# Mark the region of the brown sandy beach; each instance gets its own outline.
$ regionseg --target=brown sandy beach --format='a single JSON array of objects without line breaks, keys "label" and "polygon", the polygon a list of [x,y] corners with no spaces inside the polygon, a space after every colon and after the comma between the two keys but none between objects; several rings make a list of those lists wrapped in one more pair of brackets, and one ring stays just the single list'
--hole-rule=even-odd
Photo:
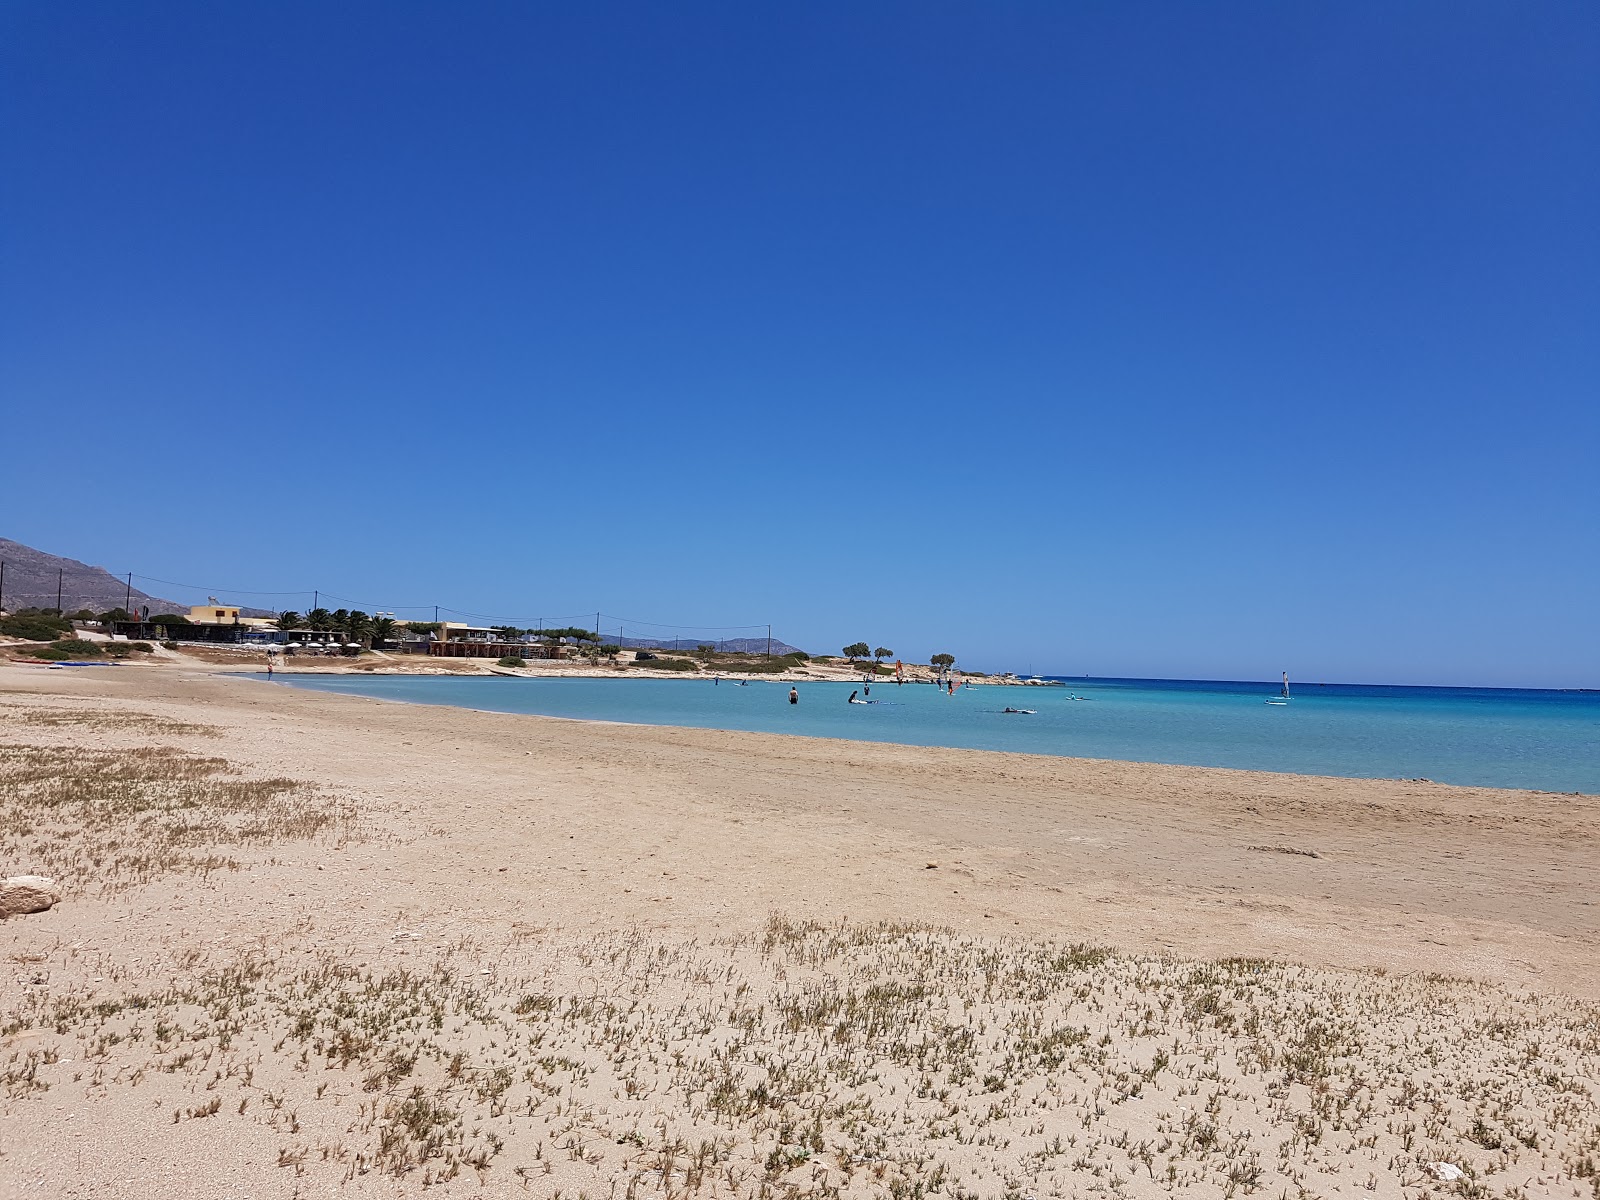
[{"label": "brown sandy beach", "polygon": [[[1600,899],[1594,868],[1600,800],[1587,797],[1078,760],[711,731],[571,723],[303,692],[169,664],[74,672],[0,666],[0,744],[8,756],[1,874],[54,874],[64,894],[56,909],[0,923],[0,1196],[416,1194],[426,1185],[503,1195],[717,1195],[1380,1194],[1483,1187],[1483,1194],[1591,1195],[1600,1136]],[[1463,1181],[1437,1183],[1431,1161],[1463,1165]]]}]

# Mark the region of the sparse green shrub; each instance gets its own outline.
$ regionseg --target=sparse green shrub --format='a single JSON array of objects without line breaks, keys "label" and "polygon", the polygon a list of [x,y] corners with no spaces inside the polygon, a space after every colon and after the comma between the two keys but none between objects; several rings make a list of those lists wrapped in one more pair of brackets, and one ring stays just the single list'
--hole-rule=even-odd
[{"label": "sparse green shrub", "polygon": [[501,657],[498,661],[498,665],[504,667],[522,667],[526,665],[524,659],[519,656],[508,656]]},{"label": "sparse green shrub", "polygon": [[694,672],[699,669],[697,664],[688,659],[652,656],[649,662],[650,669],[677,672]]},{"label": "sparse green shrub", "polygon": [[55,641],[49,648],[60,652],[67,657],[98,657],[103,655],[104,651],[99,644],[85,640],[69,638]]},{"label": "sparse green shrub", "polygon": [[177,651],[179,648],[179,643],[169,640],[161,643],[162,648],[171,651]]},{"label": "sparse green shrub", "polygon": [[134,651],[140,653],[149,654],[153,653],[153,647],[149,642],[141,641],[137,641],[130,644],[130,648]]},{"label": "sparse green shrub", "polygon": [[790,668],[793,664],[790,660],[784,659],[764,659],[739,660],[719,662],[716,666],[718,670],[741,673],[780,673]]},{"label": "sparse green shrub", "polygon": [[50,641],[70,632],[72,628],[70,622],[62,618],[35,612],[21,612],[0,619],[0,633],[12,637],[35,641]]}]

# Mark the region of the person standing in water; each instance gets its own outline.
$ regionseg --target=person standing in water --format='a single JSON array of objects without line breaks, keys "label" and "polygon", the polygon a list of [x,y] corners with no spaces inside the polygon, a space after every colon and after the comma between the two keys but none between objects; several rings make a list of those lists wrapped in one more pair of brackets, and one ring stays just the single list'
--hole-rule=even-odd
[{"label": "person standing in water", "polygon": [[790,705],[797,705],[799,700],[797,688],[792,686],[788,698]]}]

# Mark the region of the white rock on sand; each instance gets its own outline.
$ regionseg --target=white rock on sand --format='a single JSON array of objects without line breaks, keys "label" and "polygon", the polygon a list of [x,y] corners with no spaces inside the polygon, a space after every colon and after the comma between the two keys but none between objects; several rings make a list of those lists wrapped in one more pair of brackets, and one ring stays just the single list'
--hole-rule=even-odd
[{"label": "white rock on sand", "polygon": [[46,911],[59,901],[59,896],[54,880],[43,876],[24,875],[0,879],[0,920],[13,916]]}]

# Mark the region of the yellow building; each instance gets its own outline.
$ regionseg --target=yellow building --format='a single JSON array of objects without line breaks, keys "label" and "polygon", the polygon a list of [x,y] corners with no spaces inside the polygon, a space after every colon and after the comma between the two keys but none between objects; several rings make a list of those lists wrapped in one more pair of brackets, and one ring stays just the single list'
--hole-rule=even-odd
[{"label": "yellow building", "polygon": [[207,605],[199,606],[191,606],[188,616],[190,623],[210,625],[234,624],[252,628],[273,628],[275,623],[271,619],[252,617],[241,617],[239,607],[221,604],[211,597]]}]

